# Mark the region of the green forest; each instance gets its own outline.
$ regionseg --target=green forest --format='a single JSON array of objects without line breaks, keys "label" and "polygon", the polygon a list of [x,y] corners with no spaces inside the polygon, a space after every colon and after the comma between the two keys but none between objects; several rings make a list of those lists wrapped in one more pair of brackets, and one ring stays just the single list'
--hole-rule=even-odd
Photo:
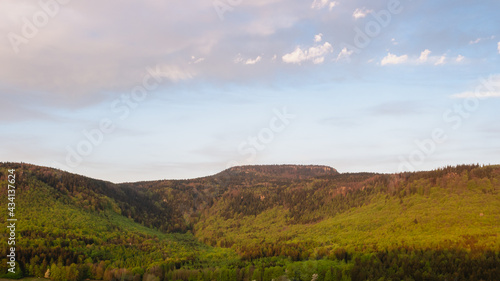
[{"label": "green forest", "polygon": [[[290,165],[246,166],[231,168],[215,175],[189,180],[166,180],[115,184],[50,168],[21,163],[0,163],[0,214],[5,229],[1,234],[0,278],[18,279],[24,277],[37,277],[55,280],[124,280],[245,281],[418,280],[498,280],[500,273],[500,166],[464,165],[445,167],[431,171],[393,174],[355,173],[340,173],[331,167]],[[16,273],[8,273],[9,233],[5,226],[9,217],[8,200],[9,173],[14,169],[16,177]]]}]

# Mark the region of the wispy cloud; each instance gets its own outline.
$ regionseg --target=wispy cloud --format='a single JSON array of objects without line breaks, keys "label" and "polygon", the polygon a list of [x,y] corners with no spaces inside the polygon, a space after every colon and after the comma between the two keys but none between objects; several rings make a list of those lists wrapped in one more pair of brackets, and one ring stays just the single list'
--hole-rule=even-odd
[{"label": "wispy cloud", "polygon": [[500,98],[500,74],[495,75],[491,75],[487,80],[483,80],[480,85],[476,87],[475,91],[467,91],[451,95],[452,98],[460,99],[473,98],[485,99],[490,98]]},{"label": "wispy cloud", "polygon": [[233,62],[236,64],[241,63],[245,60],[243,59],[241,54],[238,54],[233,60]]},{"label": "wispy cloud", "polygon": [[421,52],[421,54],[419,58],[419,62],[426,62],[428,59],[428,57],[431,52],[430,50],[426,49],[425,50]]},{"label": "wispy cloud", "polygon": [[435,65],[441,65],[445,64],[446,60],[446,56],[445,55],[441,55],[443,56],[440,56],[434,64]]},{"label": "wispy cloud", "polygon": [[191,57],[191,62],[190,60],[189,64],[197,64],[202,62],[206,59],[204,58],[197,58],[194,56]]},{"label": "wispy cloud", "polygon": [[235,64],[239,64],[252,65],[256,64],[262,60],[262,58],[260,55],[255,58],[242,58],[244,57],[240,54],[239,53],[233,61]]},{"label": "wispy cloud", "polygon": [[471,45],[480,43],[482,41],[487,40],[491,40],[495,38],[495,36],[493,35],[489,37],[481,37],[474,40],[472,40],[468,43]]},{"label": "wispy cloud", "polygon": [[343,48],[339,53],[336,59],[336,61],[340,61],[344,59],[348,60],[350,57],[354,52],[353,50],[348,50],[347,48]]},{"label": "wispy cloud", "polygon": [[339,3],[335,1],[323,0],[314,0],[311,6],[312,9],[321,9],[326,7],[327,6],[328,6],[330,11]]},{"label": "wispy cloud", "polygon": [[478,38],[474,40],[471,40],[469,43],[470,45],[479,43],[482,39],[483,38]]},{"label": "wispy cloud", "polygon": [[262,57],[260,56],[258,56],[254,59],[247,59],[245,63],[247,65],[253,65],[261,61]]},{"label": "wispy cloud", "polygon": [[500,55],[500,42],[497,43],[497,48]]},{"label": "wispy cloud", "polygon": [[164,64],[166,65],[161,65],[157,66],[155,70],[156,74],[166,78],[174,82],[178,82],[178,81],[191,79],[195,77],[195,73],[194,72],[177,66],[170,65]]},{"label": "wispy cloud", "polygon": [[356,19],[358,19],[366,17],[369,13],[373,12],[373,10],[371,10],[364,8],[357,8],[353,13],[352,17],[353,16]]},{"label": "wispy cloud", "polygon": [[330,1],[329,7],[330,12],[336,5],[337,7],[338,2],[332,1],[331,3]]},{"label": "wispy cloud", "polygon": [[415,101],[392,101],[390,102],[385,102],[369,108],[368,111],[371,114],[376,115],[399,116],[407,115],[420,114],[424,112],[425,105],[421,102]]},{"label": "wispy cloud", "polygon": [[441,55],[437,56],[432,56],[429,54],[433,53],[428,49],[423,50],[418,57],[410,57],[407,55],[402,55],[398,56],[389,52],[381,61],[382,66],[386,65],[395,64],[411,64],[415,65],[424,64],[432,64],[437,66],[446,64],[448,62],[460,63],[464,61],[465,57],[461,55],[456,56],[458,57],[448,59],[446,54]]},{"label": "wispy cloud", "polygon": [[4,96],[0,95],[0,98],[4,101],[0,105],[0,112],[3,112],[0,116],[0,124],[7,123],[24,122],[28,120],[41,122],[46,121],[53,121],[61,123],[69,120],[64,120],[64,118],[60,118],[49,111],[48,109],[46,113],[42,108],[38,108],[29,104],[27,106],[20,101],[10,101]]},{"label": "wispy cloud", "polygon": [[453,98],[465,99],[466,98],[489,98],[500,97],[500,91],[493,92],[487,91],[482,92],[466,91],[468,92],[464,92],[457,94],[452,95]]},{"label": "wispy cloud", "polygon": [[324,7],[328,4],[328,0],[314,0],[311,6],[312,9],[320,9]]}]

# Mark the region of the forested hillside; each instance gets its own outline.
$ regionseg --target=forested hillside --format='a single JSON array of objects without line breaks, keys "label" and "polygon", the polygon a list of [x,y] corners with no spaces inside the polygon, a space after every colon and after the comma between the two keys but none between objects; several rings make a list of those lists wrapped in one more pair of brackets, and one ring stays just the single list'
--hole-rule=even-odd
[{"label": "forested hillside", "polygon": [[[2,163],[0,167],[1,220],[8,217],[7,200],[8,170],[14,169],[16,174],[17,258],[19,271],[16,275],[8,274],[5,257],[0,266],[0,277],[47,276],[54,280],[82,280],[86,278],[102,280],[316,280],[495,280],[500,273],[500,166],[463,165],[426,172],[395,174],[356,173],[343,174],[330,167],[285,165],[235,167],[212,176],[189,180],[168,180],[115,184],[44,167],[17,163]],[[2,232],[1,257],[8,255],[7,232]]]}]

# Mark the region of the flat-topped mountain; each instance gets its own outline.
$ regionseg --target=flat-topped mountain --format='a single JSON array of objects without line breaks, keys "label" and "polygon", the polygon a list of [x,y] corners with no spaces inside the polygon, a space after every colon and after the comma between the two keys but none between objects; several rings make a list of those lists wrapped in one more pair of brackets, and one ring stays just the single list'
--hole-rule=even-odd
[{"label": "flat-topped mountain", "polygon": [[297,179],[303,179],[315,177],[329,176],[338,175],[338,171],[332,167],[319,165],[248,165],[244,166],[238,166],[230,168],[221,173],[228,174],[239,174],[237,173],[253,174],[257,176],[267,176],[280,178]]}]

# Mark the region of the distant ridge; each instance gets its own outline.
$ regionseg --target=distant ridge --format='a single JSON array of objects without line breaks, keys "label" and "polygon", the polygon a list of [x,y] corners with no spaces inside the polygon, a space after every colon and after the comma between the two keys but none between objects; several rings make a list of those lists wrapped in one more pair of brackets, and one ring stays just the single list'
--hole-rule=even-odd
[{"label": "distant ridge", "polygon": [[256,176],[269,176],[281,178],[286,178],[290,179],[294,178],[301,179],[305,179],[314,177],[329,176],[338,175],[339,173],[337,170],[331,167],[322,165],[286,165],[254,165],[238,166],[227,169],[219,174],[238,174],[242,173],[247,174],[253,174]]}]

